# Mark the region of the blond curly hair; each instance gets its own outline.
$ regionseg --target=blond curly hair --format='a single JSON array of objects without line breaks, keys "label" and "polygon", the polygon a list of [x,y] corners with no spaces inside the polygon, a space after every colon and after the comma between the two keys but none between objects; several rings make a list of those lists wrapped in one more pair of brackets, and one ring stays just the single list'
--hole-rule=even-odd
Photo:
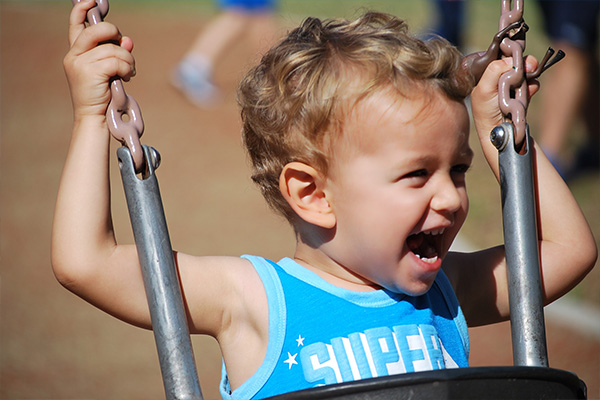
[{"label": "blond curly hair", "polygon": [[300,26],[292,31],[277,45],[264,55],[259,64],[249,71],[240,84],[238,95],[243,125],[243,140],[253,165],[252,180],[257,183],[269,205],[284,216],[293,224],[296,216],[280,192],[279,178],[284,166],[296,160],[310,165],[326,175],[332,142],[341,135],[344,110],[375,92],[392,87],[402,96],[408,96],[415,88],[439,90],[451,99],[462,101],[470,92],[472,88],[468,80],[458,73],[462,56],[457,49],[441,38],[423,41],[410,34],[405,22],[391,15],[373,12],[367,12],[356,20],[307,18]]}]

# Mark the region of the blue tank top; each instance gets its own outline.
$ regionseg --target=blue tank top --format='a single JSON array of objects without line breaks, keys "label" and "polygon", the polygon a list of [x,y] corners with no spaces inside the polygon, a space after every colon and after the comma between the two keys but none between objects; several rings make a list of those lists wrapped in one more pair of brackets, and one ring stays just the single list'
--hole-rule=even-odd
[{"label": "blue tank top", "polygon": [[265,359],[255,374],[232,393],[228,381],[225,365],[222,372],[221,392],[223,399],[258,399],[317,386],[409,372],[468,366],[469,343],[467,325],[452,288],[443,271],[439,273],[432,287],[426,294],[415,297],[383,290],[359,292],[342,289],[327,282],[316,274],[286,257],[276,264],[261,257],[242,256],[252,262],[262,281],[267,295],[269,316],[269,339]]}]

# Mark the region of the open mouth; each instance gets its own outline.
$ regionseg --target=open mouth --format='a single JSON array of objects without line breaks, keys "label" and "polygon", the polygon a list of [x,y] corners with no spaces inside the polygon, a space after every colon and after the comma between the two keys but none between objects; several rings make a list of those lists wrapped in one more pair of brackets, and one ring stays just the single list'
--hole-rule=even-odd
[{"label": "open mouth", "polygon": [[410,250],[423,261],[429,263],[433,263],[437,261],[440,254],[442,234],[445,229],[440,229],[438,230],[433,230],[421,232],[417,234],[412,235],[407,238],[407,245]]}]

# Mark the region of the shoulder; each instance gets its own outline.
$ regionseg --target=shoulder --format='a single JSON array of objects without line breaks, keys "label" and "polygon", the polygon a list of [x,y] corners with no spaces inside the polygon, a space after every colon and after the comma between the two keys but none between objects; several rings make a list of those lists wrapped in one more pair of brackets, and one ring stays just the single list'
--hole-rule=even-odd
[{"label": "shoulder", "polygon": [[[254,264],[247,257],[195,257],[181,254],[178,258],[184,295],[189,314],[190,332],[209,334],[218,341],[227,369],[227,373],[232,387],[238,387],[255,373],[264,360],[269,339],[269,306],[263,282]],[[257,256],[256,260],[265,260]]]},{"label": "shoulder", "polygon": [[197,257],[180,253],[175,256],[186,304],[189,313],[190,329],[193,333],[204,333],[216,337],[233,324],[254,323],[253,319],[262,320],[261,315],[267,308],[266,297],[261,279],[253,265],[248,259],[239,257]]}]

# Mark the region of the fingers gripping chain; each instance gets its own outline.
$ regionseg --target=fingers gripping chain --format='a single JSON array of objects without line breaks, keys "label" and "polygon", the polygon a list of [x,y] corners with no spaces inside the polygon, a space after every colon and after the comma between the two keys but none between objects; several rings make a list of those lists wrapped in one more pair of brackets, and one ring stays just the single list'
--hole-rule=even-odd
[{"label": "fingers gripping chain", "polygon": [[[115,76],[110,83],[111,96],[112,98],[108,106],[107,113],[107,119],[109,130],[112,136],[128,148],[132,156],[136,172],[140,173],[144,170],[145,166],[144,154],[140,140],[144,130],[144,123],[141,114],[140,108],[136,100],[125,92],[122,80]],[[88,11],[87,16],[87,20],[90,25],[96,24],[102,21],[107,14],[109,9],[108,0],[96,0],[97,5]],[[81,0],[72,0],[75,5]]]}]

